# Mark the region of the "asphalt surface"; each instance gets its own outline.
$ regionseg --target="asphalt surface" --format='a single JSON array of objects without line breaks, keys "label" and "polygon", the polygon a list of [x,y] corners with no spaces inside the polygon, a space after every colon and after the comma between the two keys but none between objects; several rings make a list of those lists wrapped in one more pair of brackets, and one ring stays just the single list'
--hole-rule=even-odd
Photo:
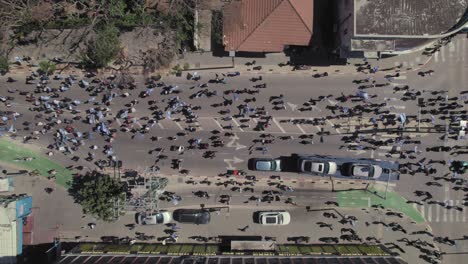
[{"label": "asphalt surface", "polygon": [[[153,94],[145,98],[137,98],[145,89],[143,76],[135,76],[137,90],[112,89],[117,95],[109,105],[108,127],[118,129],[127,121],[117,115],[120,110],[134,108],[134,112],[129,114],[128,127],[135,132],[117,132],[111,144],[88,124],[76,120],[71,125],[75,131],[90,132],[93,136],[73,154],[65,156],[55,149],[53,158],[65,165],[83,166],[90,170],[98,168],[92,163],[99,159],[108,159],[102,151],[105,145],[112,145],[114,159],[123,161],[123,167],[140,171],[152,166],[159,166],[161,175],[186,178],[182,172],[189,169],[189,177],[212,179],[230,169],[247,170],[247,160],[254,157],[288,157],[294,154],[318,154],[345,157],[396,160],[403,164],[409,162],[410,171],[415,171],[415,175],[403,174],[394,189],[407,199],[420,201],[425,196],[417,197],[415,191],[429,191],[433,197],[416,206],[425,216],[435,235],[454,239],[463,238],[460,232],[465,224],[465,217],[454,209],[447,209],[447,205],[463,207],[466,183],[453,178],[448,166],[435,163],[431,165],[430,160],[443,160],[448,164],[451,159],[466,160],[466,153],[434,152],[425,149],[436,146],[466,146],[466,140],[442,139],[446,122],[436,114],[434,124],[430,114],[421,114],[422,123],[417,120],[418,113],[417,98],[423,98],[426,102],[441,96],[434,106],[422,109],[442,108],[444,103],[457,102],[460,106],[456,111],[467,110],[465,94],[461,94],[466,88],[467,58],[459,55],[465,53],[467,39],[458,37],[434,55],[432,60],[421,71],[434,70],[434,75],[420,76],[416,70],[390,79],[384,77],[397,71],[370,73],[365,72],[351,75],[331,75],[327,77],[264,75],[262,80],[255,82],[249,81],[257,75],[243,75],[226,78],[226,84],[209,84],[205,89],[196,86],[216,78],[214,73],[202,72],[200,81],[188,80],[184,77],[162,77],[165,84],[178,86],[179,94],[160,95],[161,88],[154,88]],[[9,127],[12,123],[21,137],[42,128],[36,124],[52,114],[35,117],[39,112],[28,111],[32,104],[17,93],[10,94],[5,91],[1,94],[16,97],[10,106],[1,109],[22,113],[20,119],[7,121]],[[172,113],[170,121],[166,114],[168,101],[176,95],[180,102],[202,107],[194,112],[198,117],[194,123],[187,123],[184,115]],[[262,132],[253,129],[263,122],[261,117],[238,117],[225,121],[222,117],[239,115],[238,105],[245,104],[246,98],[250,107],[265,107],[265,116],[272,116],[268,126]],[[408,121],[402,134],[388,134],[389,129],[397,129],[401,123],[397,120],[393,125],[378,124],[376,132],[372,130],[371,118],[378,118],[383,110],[396,116],[405,112]],[[365,103],[356,96],[359,90],[367,92],[370,97],[368,103],[379,105],[375,107],[379,114],[363,113],[362,117],[334,117],[346,113],[342,107],[352,108]],[[74,116],[86,117],[85,111],[93,105],[83,103],[92,97],[75,83],[67,92],[59,92],[59,99],[66,97],[82,102],[75,108],[82,111]],[[45,147],[54,142],[54,135],[58,127],[65,127],[64,118],[71,119],[74,115],[67,110],[59,118],[62,122],[37,139],[27,142]],[[316,177],[293,173],[247,172],[263,179],[278,174],[289,180],[306,181]],[[0,84],[4,87],[33,92],[35,86],[24,84],[25,76],[17,77],[18,81],[14,83],[6,83],[6,76],[0,78]],[[334,199],[333,193],[326,192],[306,191],[305,197],[316,200],[311,206],[318,206],[325,201]],[[201,143],[210,143],[209,151],[214,151],[214,158],[206,158],[206,150],[190,148],[189,139],[201,139]],[[266,83],[266,88],[259,89],[259,94],[238,94],[238,101],[232,93],[224,94],[229,90],[255,89],[251,86]],[[440,245],[441,251],[450,253],[466,251],[468,245],[462,240],[455,246]],[[161,110],[166,118],[150,125],[144,117],[150,117],[156,110]],[[404,100],[406,92],[397,90],[409,85],[409,93],[421,92],[414,100]],[[190,98],[193,94],[204,89],[218,94],[210,97]],[[460,255],[444,255],[445,263],[463,263]],[[343,137],[353,135],[357,130],[361,140],[346,144]],[[382,146],[364,142],[371,139],[378,141],[393,139],[393,143]],[[203,199],[195,198],[188,201],[184,198],[182,205],[198,205]],[[315,120],[316,124],[294,124],[294,119]],[[408,157],[398,159],[399,154],[388,153],[394,147],[399,152],[406,151]],[[172,159],[182,159],[179,169],[170,168]],[[222,147],[214,147],[211,136],[218,136]],[[425,175],[422,164],[427,168],[431,166],[438,171]],[[233,100],[230,106],[213,107],[212,104],[222,104],[227,100]],[[395,141],[398,136],[407,138],[410,142],[399,144]],[[84,161],[89,152],[95,152],[93,162]],[[279,110],[274,110],[269,98],[275,98]],[[181,152],[171,150],[171,146],[183,146],[185,150]],[[373,80],[377,86],[358,90],[359,85],[372,85]],[[31,122],[28,132],[24,130],[23,121]],[[48,86],[58,88],[60,81],[52,81]],[[430,93],[447,90],[448,102],[443,94]],[[219,190],[208,190],[213,197],[219,194]],[[438,182],[441,186],[428,186],[426,182]],[[262,139],[275,140],[270,144],[262,144]],[[196,132],[187,131],[188,126],[196,126]],[[366,83],[358,84],[352,81],[368,79]],[[81,157],[78,162],[70,161],[73,156]],[[157,107],[150,109],[149,100],[156,101],[151,105]],[[193,191],[199,190],[199,186],[190,186]],[[254,187],[257,195],[263,188]],[[93,145],[99,146],[98,150],[89,149]],[[243,200],[245,193],[234,199]],[[94,97],[100,102],[102,93]],[[136,99],[138,103],[126,106]],[[355,146],[368,146],[368,150]],[[330,107],[337,107],[334,114]],[[341,100],[350,95],[345,103]],[[431,200],[442,204],[428,203]],[[220,111],[231,111],[223,115]],[[301,138],[310,134],[312,138]],[[419,140],[420,144],[410,143]],[[46,94],[34,94],[38,97]]]}]

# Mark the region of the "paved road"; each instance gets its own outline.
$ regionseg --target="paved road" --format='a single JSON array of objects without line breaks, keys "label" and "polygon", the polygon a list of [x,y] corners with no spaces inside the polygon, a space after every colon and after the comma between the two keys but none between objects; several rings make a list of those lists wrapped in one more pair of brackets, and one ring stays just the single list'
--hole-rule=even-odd
[{"label": "paved road", "polygon": [[[367,85],[373,80],[385,86],[365,89],[372,98],[371,103],[377,104],[388,103],[378,111],[388,110],[390,114],[406,113],[409,121],[405,127],[417,128],[418,108],[415,101],[402,101],[404,91],[395,91],[395,87],[409,86],[412,92],[420,91],[425,101],[436,98],[430,91],[448,90],[449,98],[458,97],[457,103],[463,104],[467,99],[459,95],[466,87],[466,42],[467,38],[458,38],[433,56],[433,60],[426,65],[424,70],[433,69],[436,73],[432,76],[420,77],[417,72],[409,72],[391,80],[384,78],[387,73],[342,75],[319,78],[307,76],[287,76],[273,75],[263,76],[263,80],[253,83],[248,80],[256,75],[239,76],[227,78],[227,84],[209,84],[207,90],[219,92],[216,96],[190,99],[199,89],[196,82],[174,77],[164,77],[166,84],[179,85],[179,100],[202,108],[196,111],[198,118],[195,124],[186,124],[183,116],[174,114],[170,120],[166,119],[152,126],[147,134],[119,132],[112,144],[114,155],[123,161],[126,168],[141,169],[154,164],[158,154],[168,155],[168,159],[157,163],[161,168],[161,173],[167,175],[180,175],[178,170],[170,168],[171,159],[182,159],[182,169],[189,169],[191,176],[213,177],[229,168],[246,169],[247,160],[252,157],[271,157],[288,156],[294,153],[307,154],[320,154],[387,159],[398,159],[388,153],[392,147],[382,146],[370,151],[360,150],[348,150],[341,138],[359,130],[362,137],[372,137],[376,140],[384,140],[397,137],[379,132],[375,135],[362,133],[371,123],[369,118],[379,116],[372,113],[364,113],[362,118],[349,118],[333,119],[334,114],[328,108],[336,105],[350,108],[364,103],[351,101],[338,102],[339,96],[355,96],[359,85]],[[430,191],[434,201],[448,201],[448,205],[461,205],[464,197],[464,189],[456,190],[457,183],[441,179],[448,171],[448,167],[434,163],[437,173],[429,176],[419,173],[412,176],[405,173],[395,189],[409,200],[422,199],[415,197],[414,190]],[[446,152],[426,152],[427,147],[444,145],[449,146],[466,144],[466,141],[444,140],[440,139],[443,133],[432,131],[428,132],[424,129],[436,125],[445,126],[445,121],[437,119],[432,125],[430,114],[422,114],[420,118],[430,120],[420,123],[423,133],[409,132],[405,133],[412,140],[421,140],[421,145],[407,144],[396,146],[397,150],[416,151],[414,159],[399,159],[401,163],[418,161],[426,157],[425,164],[430,160],[466,159],[466,153],[456,156]],[[137,129],[149,124],[141,117],[149,117],[156,109],[148,110],[149,100],[156,100],[159,107],[165,106],[168,100],[175,95],[158,95],[157,89],[150,98],[140,99],[135,106],[127,106],[144,88],[130,91],[130,97],[116,97],[109,106],[114,114],[106,119],[113,121],[111,127],[118,128],[125,121],[121,118],[114,118],[119,110],[133,107],[136,111],[130,115],[136,118],[130,126]],[[440,205],[426,203],[418,207],[424,214],[437,235],[456,237],[464,224],[465,213],[447,209]],[[223,122],[222,117],[239,114],[236,106],[245,100],[253,100],[254,96],[256,101],[247,103],[252,107],[264,107],[272,119],[269,126],[263,131],[253,130],[261,119],[237,117]],[[86,146],[99,145],[95,158],[105,158],[104,154],[100,152],[107,143],[95,132],[94,139],[88,140],[85,146],[72,155],[66,157],[58,153],[52,157],[67,165],[83,165],[89,168],[96,168],[93,164],[82,159],[77,163],[70,161],[71,156],[85,157],[90,150]],[[219,137],[226,146],[212,149],[217,151],[215,159],[204,158],[204,150],[188,150],[188,140],[194,137],[208,143],[215,130],[219,131]],[[24,101],[24,97],[17,94],[15,102],[9,110],[17,111],[25,115],[14,123],[21,136],[29,132],[21,130],[23,121],[27,120],[37,122],[42,119],[33,118],[38,113],[27,111],[31,104]],[[240,94],[237,102],[232,94],[224,95],[226,99],[233,100],[233,106],[213,108],[209,105],[223,102],[223,92],[233,89],[253,89],[252,85],[266,82],[267,88],[261,90],[259,95]],[[85,90],[75,86],[60,95],[84,102],[91,97]],[[268,152],[264,153],[256,149],[261,143],[254,144],[254,140],[261,140],[261,134],[272,134],[275,140],[273,144],[268,144]],[[1,77],[0,84],[4,87],[15,87],[19,90],[33,91],[33,86],[24,84],[23,80],[14,84],[6,84],[6,77]],[[283,94],[284,108],[275,111],[269,99]],[[53,135],[49,132],[35,142],[44,147],[53,142]],[[189,125],[197,125],[197,131],[173,140],[168,138],[185,131]],[[293,124],[294,119],[314,120],[325,117],[324,123],[312,124]],[[72,126],[79,131],[91,131],[90,125],[75,121]],[[332,198],[330,194],[318,195],[314,192],[306,195],[319,201]],[[284,174],[289,178],[294,177],[299,181],[309,180],[311,176],[292,174]],[[314,135],[309,144],[300,144],[302,135]],[[76,107],[83,111],[76,115],[85,116],[84,112],[91,104],[82,104]],[[186,150],[182,153],[170,150],[171,146],[184,146]],[[207,82],[209,78],[215,78],[214,74],[202,73],[202,82]],[[440,182],[442,186],[425,186],[428,181]],[[353,80],[363,80],[370,77],[369,83],[355,84]],[[259,177],[270,177],[272,173],[254,173]],[[321,139],[319,133],[322,129],[330,134]],[[143,86],[142,76],[136,76],[138,86]],[[223,115],[218,111],[230,109],[231,114]],[[61,118],[72,118],[72,114],[66,112]],[[283,136],[293,136],[292,140],[282,140]],[[29,131],[41,129],[33,124]],[[58,87],[59,82],[52,82],[51,87]],[[234,136],[224,136],[225,132],[232,132]],[[318,97],[332,95],[328,100]],[[316,104],[310,107],[310,98]],[[119,95],[125,92],[116,90]],[[466,110],[466,103],[463,108],[457,110]],[[245,198],[243,193],[238,200]],[[193,199],[195,205],[200,201]],[[380,123],[378,128],[385,129]],[[231,124],[233,129],[226,128]]]}]

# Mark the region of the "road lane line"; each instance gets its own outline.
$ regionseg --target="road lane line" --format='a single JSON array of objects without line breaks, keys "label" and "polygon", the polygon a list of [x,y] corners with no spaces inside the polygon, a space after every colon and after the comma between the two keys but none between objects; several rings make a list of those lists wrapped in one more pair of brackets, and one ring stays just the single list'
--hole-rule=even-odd
[{"label": "road lane line", "polygon": [[232,119],[235,124],[240,130],[241,132],[245,132],[244,131],[240,126],[240,125],[236,120],[234,117],[233,119]]},{"label": "road lane line", "polygon": [[220,131],[224,131],[224,129],[219,122],[215,119],[212,120],[218,125],[218,127],[222,130]]},{"label": "road lane line", "polygon": [[306,133],[303,129],[298,123],[297,125],[296,125],[303,134],[307,134]]},{"label": "road lane line", "polygon": [[286,133],[284,129],[280,126],[279,122],[274,118],[273,117],[273,122],[279,127],[282,132],[282,133]]}]

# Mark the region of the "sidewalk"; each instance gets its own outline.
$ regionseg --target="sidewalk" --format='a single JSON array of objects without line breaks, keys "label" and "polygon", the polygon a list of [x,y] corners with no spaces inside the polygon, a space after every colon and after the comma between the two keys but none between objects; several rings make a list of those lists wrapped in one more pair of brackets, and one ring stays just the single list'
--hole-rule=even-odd
[{"label": "sidewalk", "polygon": [[[207,52],[205,53],[187,53],[182,59],[176,60],[173,64],[183,65],[187,63],[191,66],[187,71],[208,72],[214,72],[225,71],[229,72],[238,71],[241,73],[260,74],[278,74],[301,75],[312,75],[316,73],[328,72],[329,75],[360,74],[357,70],[355,64],[361,64],[365,62],[361,59],[352,59],[345,65],[324,65],[312,66],[310,70],[297,70],[293,71],[293,67],[285,64],[289,61],[289,57],[282,53],[276,53],[266,54],[264,58],[252,57],[253,58],[239,57],[216,57]],[[422,55],[421,50],[413,53],[396,56],[378,60],[372,59],[367,60],[372,67],[377,66],[382,72],[393,70],[404,74],[409,71],[415,71],[420,69],[431,60],[432,56]],[[256,66],[260,66],[263,68],[259,70],[252,69]],[[254,60],[256,65],[250,65]]]}]

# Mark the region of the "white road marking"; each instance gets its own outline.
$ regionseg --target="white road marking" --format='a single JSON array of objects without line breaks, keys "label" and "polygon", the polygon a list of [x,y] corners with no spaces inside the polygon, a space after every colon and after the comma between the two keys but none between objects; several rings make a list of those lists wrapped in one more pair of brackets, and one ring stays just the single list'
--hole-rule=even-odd
[{"label": "white road marking", "polygon": [[321,130],[321,129],[317,124],[315,127],[319,133]]},{"label": "white road marking", "polygon": [[440,51],[441,55],[441,58],[442,62],[445,62],[445,50],[447,50],[442,48]]},{"label": "white road marking", "polygon": [[462,222],[466,222],[466,211],[468,210],[463,210],[462,217]]},{"label": "white road marking", "polygon": [[[453,222],[453,215],[454,209],[447,209],[448,212],[449,210],[449,222]],[[450,200],[449,203],[450,206],[453,206],[454,205],[454,201],[452,200]]]},{"label": "white road marking", "polygon": [[447,222],[447,212],[448,210],[444,208],[442,209],[443,215],[443,222]]},{"label": "white road marking", "polygon": [[257,124],[258,122],[259,121],[255,118],[252,118],[253,121],[255,121],[253,122]]},{"label": "white road marking", "polygon": [[419,56],[415,58],[415,62],[419,64],[421,62],[421,58]]},{"label": "white road marking", "polygon": [[234,117],[233,119],[232,119],[235,124],[239,129],[240,131],[244,132],[244,131],[240,126],[240,125],[236,120]]},{"label": "white road marking", "polygon": [[138,121],[136,121],[135,124],[140,128],[142,128],[142,126],[140,122]]},{"label": "white road marking", "polygon": [[122,124],[119,118],[115,118],[115,120],[119,127],[122,125]]},{"label": "white road marking", "polygon": [[218,127],[222,130],[220,131],[224,131],[224,129],[219,122],[215,119],[212,120],[218,125]]},{"label": "white road marking", "polygon": [[307,134],[306,133],[303,129],[298,123],[297,125],[296,125],[303,134]]},{"label": "white road marking", "polygon": [[430,203],[428,206],[427,216],[428,218],[427,217],[428,222],[432,222],[432,206]]},{"label": "white road marking", "polygon": [[433,56],[436,63],[437,62],[439,61],[439,51],[435,52]]},{"label": "white road marking", "polygon": [[[455,221],[458,222],[460,221],[460,213],[463,213],[458,210],[455,210]],[[455,202],[455,206],[459,206],[460,204],[460,200],[456,200]]]},{"label": "white road marking", "polygon": [[375,152],[372,148],[371,153],[371,159],[374,159]]},{"label": "white road marking", "polygon": [[440,210],[440,206],[438,205],[436,205],[436,220],[435,218],[436,221],[434,222],[439,222],[440,218],[439,219]]},{"label": "white road marking", "polygon": [[333,106],[334,106],[339,102],[329,99],[327,99],[329,103]]},{"label": "white road marking", "polygon": [[157,122],[158,126],[162,129],[165,129],[163,125],[159,122]]},{"label": "white road marking", "polygon": [[184,130],[184,129],[180,124],[179,122],[174,122],[179,128],[180,130]]},{"label": "white road marking", "polygon": [[423,205],[421,205],[419,210],[423,218],[425,218],[425,206]]},{"label": "white road marking", "polygon": [[193,123],[197,126],[197,130],[202,131],[205,129],[200,125],[201,124],[197,122]]},{"label": "white road marking", "polygon": [[464,61],[465,61],[466,53],[466,43],[468,38],[462,38],[462,49],[461,60]]},{"label": "white road marking", "polygon": [[284,129],[280,126],[279,122],[274,118],[273,117],[273,122],[279,127],[282,133],[286,133]]},{"label": "white road marking", "polygon": [[295,111],[295,109],[296,109],[298,105],[287,102],[287,105],[292,109],[290,110]]}]

